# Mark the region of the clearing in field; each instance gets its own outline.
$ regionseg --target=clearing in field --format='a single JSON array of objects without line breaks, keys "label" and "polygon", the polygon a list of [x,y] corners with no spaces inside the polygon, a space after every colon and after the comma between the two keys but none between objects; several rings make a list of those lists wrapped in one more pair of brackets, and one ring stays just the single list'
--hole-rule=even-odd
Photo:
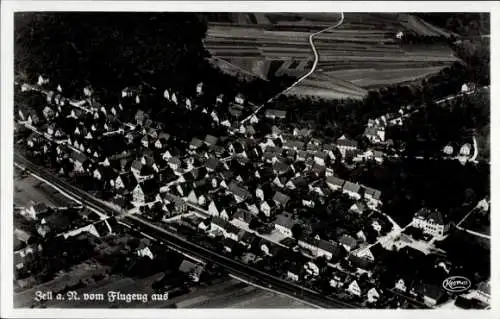
[{"label": "clearing in field", "polygon": [[[412,32],[424,36],[443,36],[448,37],[453,34],[434,26],[410,14],[402,13],[345,13],[343,23],[337,28],[321,34],[313,40],[320,58],[316,70],[312,76],[287,93],[294,95],[313,95],[326,98],[362,98],[369,89],[387,85],[415,81],[436,73],[443,68],[458,60],[447,45],[402,45],[395,36],[399,32]],[[251,74],[263,79],[285,75],[298,78],[311,70],[314,57],[308,38],[311,33],[316,32],[336,24],[340,18],[340,13],[223,13],[210,15],[205,45],[213,57],[229,63],[218,62],[223,70]]]}]

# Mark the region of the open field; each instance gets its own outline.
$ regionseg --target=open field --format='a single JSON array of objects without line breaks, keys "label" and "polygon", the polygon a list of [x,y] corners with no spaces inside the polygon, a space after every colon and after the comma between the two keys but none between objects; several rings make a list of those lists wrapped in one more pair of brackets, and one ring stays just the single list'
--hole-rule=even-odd
[{"label": "open field", "polygon": [[19,206],[25,206],[32,201],[36,203],[42,202],[50,206],[65,206],[73,204],[75,203],[73,202],[46,184],[42,182],[30,175],[24,177],[19,175],[18,170],[15,170],[14,189],[14,203]]},{"label": "open field", "polygon": [[491,235],[490,222],[490,212],[484,212],[479,209],[476,209],[462,222],[460,226],[466,229],[486,235]]},{"label": "open field", "polygon": [[[313,40],[320,57],[318,67],[312,76],[287,93],[294,95],[315,95],[327,98],[347,97],[362,98],[366,93],[366,89],[393,84],[419,80],[437,72],[446,66],[458,60],[453,54],[451,49],[444,45],[403,45],[394,37],[398,31],[411,32],[425,36],[450,36],[450,33],[409,14],[377,13],[345,13],[344,22],[337,28],[323,33]],[[340,18],[339,13],[300,13],[296,14],[288,13],[222,13],[209,15],[209,24],[205,44],[212,56],[230,63],[232,72],[247,72],[261,78],[286,75],[297,78],[310,71],[314,58],[308,38],[311,33],[316,32],[336,24]],[[228,70],[227,66],[220,62],[222,70]]]},{"label": "open field", "polygon": [[291,298],[263,290],[259,288],[248,285],[232,279],[227,281],[201,289],[188,295],[184,296],[178,298],[177,305],[180,308],[309,308],[311,307]]}]

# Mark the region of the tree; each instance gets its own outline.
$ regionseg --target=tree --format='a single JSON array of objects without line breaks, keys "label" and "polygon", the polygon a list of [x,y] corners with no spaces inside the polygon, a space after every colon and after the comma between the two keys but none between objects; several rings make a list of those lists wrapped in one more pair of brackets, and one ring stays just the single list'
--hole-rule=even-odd
[{"label": "tree", "polygon": [[257,218],[252,218],[249,223],[249,229],[254,230],[258,228],[261,224]]},{"label": "tree", "polygon": [[298,240],[302,237],[303,233],[303,226],[299,224],[294,224],[291,229],[293,238],[296,238],[294,239]]}]

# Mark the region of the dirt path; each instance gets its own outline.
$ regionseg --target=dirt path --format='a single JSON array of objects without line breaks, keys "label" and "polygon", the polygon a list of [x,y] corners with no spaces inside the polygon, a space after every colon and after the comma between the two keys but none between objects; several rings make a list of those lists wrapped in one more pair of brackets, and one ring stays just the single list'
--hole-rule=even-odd
[{"label": "dirt path", "polygon": [[309,42],[311,46],[314,56],[314,62],[311,70],[302,76],[296,81],[288,87],[282,91],[275,95],[269,99],[264,103],[257,108],[254,112],[247,117],[241,121],[242,124],[249,120],[252,116],[256,114],[267,104],[271,102],[281,95],[287,92],[296,86],[315,72],[317,65],[319,61],[319,55],[317,50],[314,44],[314,38],[324,32],[329,31],[336,28],[342,24],[344,20],[344,14],[345,13],[341,12],[341,18],[339,22],[334,25],[309,35]]}]

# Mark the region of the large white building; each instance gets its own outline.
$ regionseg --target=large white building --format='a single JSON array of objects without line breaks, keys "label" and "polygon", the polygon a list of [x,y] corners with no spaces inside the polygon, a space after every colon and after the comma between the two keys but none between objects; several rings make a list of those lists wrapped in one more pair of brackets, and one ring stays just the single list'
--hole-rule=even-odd
[{"label": "large white building", "polygon": [[449,228],[449,224],[445,222],[441,213],[435,209],[431,210],[426,208],[423,208],[415,214],[413,218],[412,225],[417,228],[421,229],[424,233],[429,234],[435,236],[443,236],[447,232]]}]

